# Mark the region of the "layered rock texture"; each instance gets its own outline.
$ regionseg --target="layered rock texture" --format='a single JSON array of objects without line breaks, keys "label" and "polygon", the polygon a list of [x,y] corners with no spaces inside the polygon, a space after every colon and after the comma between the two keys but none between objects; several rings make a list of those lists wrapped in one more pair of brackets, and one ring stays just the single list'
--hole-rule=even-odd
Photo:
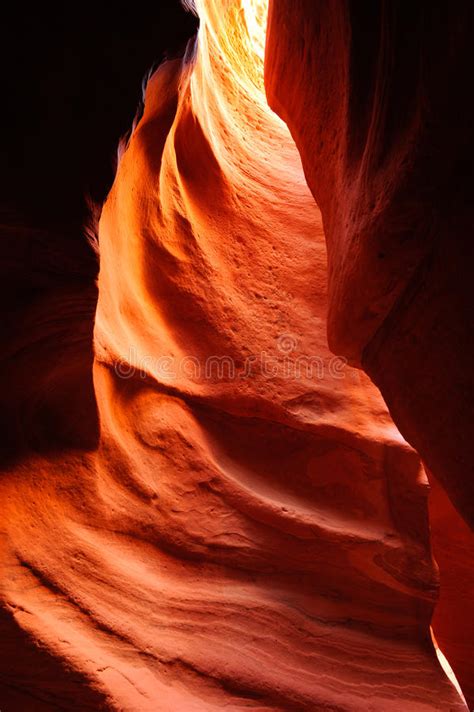
[{"label": "layered rock texture", "polygon": [[[459,515],[472,527],[474,516],[472,412],[474,397],[474,381],[471,365],[474,360],[472,283],[474,272],[472,193],[474,189],[473,103],[467,94],[472,64],[473,5],[466,1],[443,7],[426,1],[409,4],[390,2],[272,0],[268,27],[266,83],[270,104],[286,120],[300,151],[308,183],[322,211],[327,242],[329,293],[328,331],[331,348],[365,370],[378,385],[402,434],[414,445],[452,500],[450,519],[436,496],[432,504],[435,541],[445,542],[442,559],[449,569],[451,558],[446,558],[447,544],[465,529],[463,550],[472,558],[473,540]],[[466,600],[473,601],[474,587],[472,564],[450,589],[453,619]],[[467,651],[462,674],[465,685],[472,686],[474,671],[466,669],[467,660],[474,660],[472,614],[458,630],[458,645]],[[438,531],[437,524],[452,524]],[[445,575],[454,583],[450,569]]]},{"label": "layered rock texture", "polygon": [[[260,0],[200,0],[195,8],[201,19],[199,34],[183,59],[163,63],[147,83],[144,111],[120,159],[115,183],[103,208],[99,232],[100,267],[95,325],[93,378],[98,417],[90,388],[90,296],[80,285],[51,304],[37,305],[35,314],[50,315],[44,339],[31,337],[28,353],[47,375],[38,381],[28,372],[23,333],[11,332],[10,372],[26,385],[18,420],[16,456],[5,460],[0,486],[3,510],[1,558],[2,709],[119,710],[129,712],[201,712],[214,710],[380,712],[462,711],[467,706],[440,665],[429,628],[440,585],[428,520],[428,481],[417,452],[402,438],[371,379],[328,348],[327,337],[326,248],[321,214],[304,176],[300,155],[287,126],[267,105],[263,73],[267,3]],[[28,440],[30,413],[48,412],[50,427]],[[449,650],[464,666],[470,648],[455,635]],[[440,606],[438,630],[447,641],[454,628]],[[468,533],[460,528],[457,543],[466,563],[469,555]],[[299,81],[288,60],[285,85]],[[440,558],[449,556],[438,533]],[[48,449],[51,433],[62,433]],[[335,167],[328,158],[328,181]]]}]

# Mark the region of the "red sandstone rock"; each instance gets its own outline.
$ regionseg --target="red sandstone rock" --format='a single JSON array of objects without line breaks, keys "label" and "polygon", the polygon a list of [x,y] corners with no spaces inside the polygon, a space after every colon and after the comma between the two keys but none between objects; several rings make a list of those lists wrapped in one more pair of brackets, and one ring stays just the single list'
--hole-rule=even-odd
[{"label": "red sandstone rock", "polygon": [[[363,368],[378,385],[402,434],[415,446],[467,521],[474,522],[472,410],[474,387],[471,366],[474,354],[471,287],[473,271],[471,240],[473,225],[471,206],[473,145],[472,136],[473,105],[466,96],[471,64],[472,4],[465,2],[439,7],[432,3],[361,3],[349,1],[272,0],[267,41],[266,87],[271,106],[286,120],[299,149],[308,183],[322,211],[328,249],[329,299],[328,333],[332,349]],[[447,550],[452,534],[440,527],[439,513],[435,507],[433,523],[441,573],[450,593],[444,593],[434,627],[443,626],[439,636],[448,642],[469,692],[473,674],[468,631],[459,624],[460,601],[472,605],[472,586],[460,570],[472,565],[472,543],[455,548],[462,561],[448,559]],[[447,631],[447,619],[456,620],[453,631]]]},{"label": "red sandstone rock", "polygon": [[474,353],[471,286],[473,269],[471,193],[473,189],[473,104],[465,97],[470,78],[473,7],[469,1],[441,7],[431,3],[361,3],[350,0],[272,0],[268,34],[266,87],[271,106],[286,120],[300,151],[308,183],[322,211],[328,247],[329,301],[328,332],[332,350],[365,369],[379,386],[402,433],[415,446],[468,522],[474,522],[472,408],[474,385],[471,366]]},{"label": "red sandstone rock", "polygon": [[[320,214],[303,176],[299,156],[285,125],[268,109],[262,85],[265,2],[200,2],[201,27],[197,57],[163,64],[148,84],[144,114],[124,153],[101,219],[99,297],[95,326],[94,384],[100,419],[100,444],[94,452],[69,451],[25,457],[5,471],[0,486],[5,515],[2,540],[2,604],[21,631],[81,679],[106,709],[146,712],[320,710],[392,712],[460,711],[466,708],[438,663],[428,629],[439,582],[431,554],[427,508],[428,485],[418,457],[397,432],[379,393],[366,376],[332,356],[326,341],[326,254]],[[14,667],[7,675],[11,685],[25,687],[42,700],[42,682]],[[57,703],[85,710],[90,701],[69,701],[73,684],[64,677]]]},{"label": "red sandstone rock", "polygon": [[429,499],[430,523],[433,551],[440,569],[440,596],[436,606],[432,623],[439,646],[446,655],[469,704],[474,698],[474,681],[472,671],[472,662],[474,655],[474,619],[471,614],[474,597],[474,570],[472,564],[472,558],[474,547],[474,535],[456,510],[435,478],[430,477],[431,491]]}]

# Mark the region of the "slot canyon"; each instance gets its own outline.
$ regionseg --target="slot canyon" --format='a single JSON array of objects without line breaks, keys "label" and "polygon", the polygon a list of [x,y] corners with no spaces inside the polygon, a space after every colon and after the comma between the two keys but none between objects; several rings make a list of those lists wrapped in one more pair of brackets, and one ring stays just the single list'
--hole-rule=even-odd
[{"label": "slot canyon", "polygon": [[[81,109],[74,61],[54,76],[58,58],[33,21],[26,63],[39,63],[10,80],[19,122],[7,117],[0,262],[2,305],[0,489],[0,712],[94,711],[144,712],[460,712],[474,708],[473,431],[474,378],[473,119],[473,4],[465,0],[450,4],[419,0],[185,0],[160,11],[160,30],[133,6],[121,20],[124,39],[113,44],[108,20],[86,39],[91,16],[74,29],[94,78],[102,61],[108,72]],[[41,135],[25,143],[42,87],[56,108],[70,100],[72,112],[45,117]],[[110,178],[98,159],[104,139],[118,143],[116,170]],[[127,134],[114,114],[113,89],[132,112]],[[80,164],[93,188],[86,212],[78,166],[88,149],[96,162]],[[30,169],[22,167],[19,145],[30,155]],[[86,148],[85,121],[97,143]],[[138,102],[139,79],[150,67]],[[51,38],[63,32],[50,22]]]}]

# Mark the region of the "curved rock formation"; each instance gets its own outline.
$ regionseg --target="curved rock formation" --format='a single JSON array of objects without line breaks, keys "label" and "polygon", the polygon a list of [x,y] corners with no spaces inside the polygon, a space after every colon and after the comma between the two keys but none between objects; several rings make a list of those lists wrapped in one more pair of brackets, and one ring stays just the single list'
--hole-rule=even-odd
[{"label": "curved rock formation", "polygon": [[471,614],[474,597],[473,538],[472,532],[455,509],[444,491],[435,478],[430,477],[431,490],[429,500],[431,537],[434,555],[440,570],[440,596],[436,606],[432,623],[437,641],[447,657],[471,709],[474,698],[474,679],[473,670],[474,648],[474,620]]},{"label": "curved rock formation", "polygon": [[[13,650],[23,634],[40,646],[44,676],[54,674],[57,659],[66,670],[55,697],[45,683],[12,664],[5,682],[11,690],[19,687],[51,707],[159,712],[228,710],[320,710],[392,712],[464,711],[465,705],[439,664],[428,630],[439,584],[431,552],[427,508],[428,483],[418,456],[398,433],[378,392],[366,376],[332,355],[326,341],[326,254],[320,213],[306,184],[299,155],[286,126],[267,106],[263,82],[263,47],[267,4],[260,0],[202,0],[197,7],[201,21],[198,41],[183,59],[162,64],[147,85],[144,112],[122,156],[100,223],[99,301],[96,313],[94,383],[101,426],[98,448],[31,455],[5,470],[0,485],[6,515],[2,539],[2,601],[9,623]],[[91,697],[73,699],[79,681]]]},{"label": "curved rock formation", "polygon": [[[473,6],[466,2],[442,7],[426,2],[405,5],[388,1],[377,3],[272,0],[268,32],[266,85],[270,103],[287,122],[300,151],[308,183],[322,211],[328,247],[329,301],[328,331],[331,348],[365,369],[380,389],[401,432],[414,445],[468,523],[474,522],[472,403],[474,399],[472,305],[473,252],[470,246],[473,222],[469,196],[473,193],[473,105],[466,96],[470,73]],[[439,497],[434,498],[432,523],[443,579],[451,581],[449,598],[442,596],[443,619],[455,619],[465,600],[472,603],[473,585],[469,576],[455,576],[451,557],[445,556],[454,531],[462,530],[462,523],[437,529],[449,519],[437,512]],[[466,652],[459,674],[469,687],[472,683],[472,626],[469,615],[464,625],[454,624],[446,640]],[[474,537],[465,530],[462,560],[472,556]],[[437,637],[445,639],[446,625]],[[287,72],[290,61],[295,72]]]},{"label": "curved rock formation", "polygon": [[415,446],[468,522],[474,522],[474,450],[470,431],[474,383],[470,365],[473,359],[471,280],[473,273],[473,254],[470,245],[473,223],[471,210],[474,106],[465,97],[470,75],[473,7],[468,1],[441,7],[425,1],[408,6],[388,0],[376,4],[353,1],[272,0],[267,56],[267,90],[271,106],[287,121],[300,151],[308,183],[322,211],[329,255],[329,339],[333,352],[345,355],[354,365],[362,365],[379,386],[402,433]]}]

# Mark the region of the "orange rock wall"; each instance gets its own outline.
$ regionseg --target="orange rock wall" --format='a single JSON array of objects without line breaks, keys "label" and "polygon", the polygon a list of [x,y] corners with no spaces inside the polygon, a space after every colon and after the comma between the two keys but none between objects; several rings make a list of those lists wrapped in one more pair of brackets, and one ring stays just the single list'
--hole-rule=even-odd
[{"label": "orange rock wall", "polygon": [[[320,213],[305,180],[297,149],[285,124],[268,108],[262,79],[267,4],[254,0],[197,2],[201,23],[198,40],[184,59],[164,63],[147,84],[144,113],[121,157],[114,186],[104,206],[99,231],[100,252],[99,297],[94,330],[94,385],[101,428],[98,448],[58,447],[55,452],[27,453],[5,468],[0,484],[5,516],[1,540],[1,599],[7,622],[9,653],[35,641],[41,659],[35,676],[17,662],[8,668],[7,687],[19,706],[24,690],[40,703],[79,709],[98,708],[136,712],[208,712],[212,710],[316,710],[405,712],[464,711],[465,705],[439,665],[428,627],[438,592],[438,574],[432,558],[427,509],[428,483],[418,456],[399,434],[377,389],[366,375],[332,354],[327,343],[326,249]],[[63,327],[73,345],[75,330],[70,322]],[[76,695],[78,680],[85,698]]]},{"label": "orange rock wall", "polygon": [[[427,2],[404,4],[391,2],[363,3],[349,1],[271,0],[267,40],[266,87],[270,105],[286,120],[299,149],[307,180],[322,213],[327,242],[329,291],[328,332],[332,350],[364,368],[381,390],[398,427],[440,481],[462,517],[472,526],[474,519],[472,411],[474,384],[471,366],[474,354],[472,307],[473,251],[471,245],[473,219],[469,196],[473,189],[472,161],[474,156],[472,133],[473,107],[465,88],[469,85],[473,23],[473,4],[466,2],[441,6]],[[456,650],[453,665],[466,690],[471,689],[473,628],[466,602],[472,606],[474,584],[465,569],[472,566],[473,539],[467,526],[458,545],[458,533],[464,531],[452,506],[442,505],[435,494],[431,505],[433,535],[446,589],[434,625],[441,648]],[[459,610],[465,611],[463,625],[459,619]],[[450,631],[447,619],[455,621]]]}]

